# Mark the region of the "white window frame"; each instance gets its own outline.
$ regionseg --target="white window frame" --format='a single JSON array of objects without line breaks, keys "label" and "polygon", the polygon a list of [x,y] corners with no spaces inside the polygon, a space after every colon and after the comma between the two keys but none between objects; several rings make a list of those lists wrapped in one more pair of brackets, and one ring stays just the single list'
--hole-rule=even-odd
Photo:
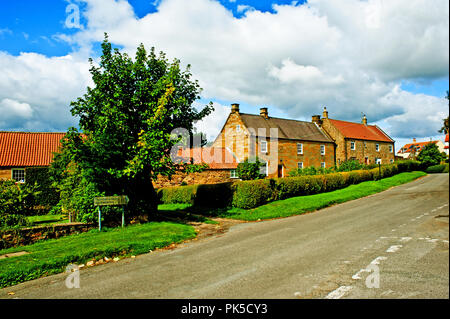
[{"label": "white window frame", "polygon": [[325,145],[320,145],[320,153],[321,155],[325,155]]},{"label": "white window frame", "polygon": [[381,164],[382,163],[382,159],[380,158],[375,158],[375,164]]},{"label": "white window frame", "polygon": [[393,151],[393,146],[391,145],[389,145],[389,152],[392,153]]},{"label": "white window frame", "polygon": [[[11,171],[11,179],[15,180],[16,182],[23,183],[25,182],[25,168],[12,168]],[[17,171],[22,171],[23,173],[23,180],[18,180],[14,178],[14,172]]]},{"label": "white window frame", "polygon": [[[303,154],[303,143],[297,143],[297,154]],[[299,149],[300,146],[300,151]]]},{"label": "white window frame", "polygon": [[239,178],[237,174],[237,173],[236,169],[232,169],[231,171],[230,169],[230,178]]},{"label": "white window frame", "polygon": [[240,132],[241,127],[240,126],[238,123],[236,126],[236,132]]},{"label": "white window frame", "polygon": [[380,146],[381,145],[377,144],[375,146],[376,151],[379,152],[380,150]]},{"label": "white window frame", "polygon": [[394,160],[392,159],[390,159],[390,163],[394,163]]},{"label": "white window frame", "polygon": [[326,168],[326,162],[321,162],[321,168]]},{"label": "white window frame", "polygon": [[355,150],[356,149],[356,145],[355,141],[351,141],[350,144],[350,148],[351,150]]},{"label": "white window frame", "polygon": [[298,170],[299,169],[303,169],[303,162],[298,162],[297,165]]},{"label": "white window frame", "polygon": [[[267,153],[267,141],[260,141],[260,152],[263,153]],[[263,146],[264,144],[264,148]]]}]

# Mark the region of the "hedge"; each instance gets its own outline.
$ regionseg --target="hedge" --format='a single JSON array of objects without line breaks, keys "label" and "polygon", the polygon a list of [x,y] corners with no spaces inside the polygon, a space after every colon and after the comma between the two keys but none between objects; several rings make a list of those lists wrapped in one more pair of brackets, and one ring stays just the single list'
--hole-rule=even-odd
[{"label": "hedge", "polygon": [[427,173],[448,173],[449,171],[449,164],[440,164],[438,165],[434,165],[429,167],[424,171]]},{"label": "hedge", "polygon": [[292,177],[265,179],[216,184],[202,185],[196,185],[162,188],[158,190],[158,197],[161,203],[167,204],[174,203],[184,203],[198,206],[221,207],[234,207],[246,209],[254,208],[265,204],[275,200],[279,200],[293,197],[328,192],[366,181],[375,180],[392,176],[402,172],[418,170],[421,170],[420,162],[414,161],[404,161],[370,169],[364,169],[347,172],[341,172],[319,175],[305,175]]}]

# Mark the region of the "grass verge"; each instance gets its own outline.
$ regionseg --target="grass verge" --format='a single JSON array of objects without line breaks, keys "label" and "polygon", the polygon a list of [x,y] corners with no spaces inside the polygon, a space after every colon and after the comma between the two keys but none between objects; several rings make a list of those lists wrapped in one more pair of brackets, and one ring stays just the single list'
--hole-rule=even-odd
[{"label": "grass verge", "polygon": [[151,222],[146,224],[132,225],[123,228],[106,229],[101,231],[95,230],[85,233],[71,235],[66,237],[38,242],[31,245],[0,250],[0,256],[9,253],[25,251],[30,254],[0,259],[0,288],[6,287],[37,278],[65,271],[65,267],[70,263],[81,264],[93,259],[99,259],[105,257],[127,256],[145,253],[155,249],[160,248],[192,238],[196,236],[195,229],[189,225],[167,222]]},{"label": "grass verge", "polygon": [[293,197],[288,199],[276,201],[248,210],[239,208],[223,209],[212,209],[192,207],[187,208],[188,211],[213,216],[250,221],[286,217],[314,211],[320,209],[333,205],[360,198],[374,194],[402,184],[410,182],[427,174],[423,172],[416,171],[414,172],[407,172],[377,181],[369,181],[354,185],[335,191],[305,196]]}]

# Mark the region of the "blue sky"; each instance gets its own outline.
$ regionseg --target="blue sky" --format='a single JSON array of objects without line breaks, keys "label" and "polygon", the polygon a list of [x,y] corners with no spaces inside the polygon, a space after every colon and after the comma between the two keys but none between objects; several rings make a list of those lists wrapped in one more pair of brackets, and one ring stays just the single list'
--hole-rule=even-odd
[{"label": "blue sky", "polygon": [[[154,46],[192,66],[193,73],[205,89],[200,103],[215,102],[217,112],[202,127],[212,137],[226,117],[230,103],[238,102],[244,112],[257,113],[261,106],[269,107],[269,113],[274,116],[310,120],[310,116],[327,106],[331,117],[358,122],[362,113],[366,113],[370,122],[380,125],[401,144],[414,137],[424,140],[437,137],[441,118],[448,115],[448,104],[443,98],[449,86],[448,73],[448,3],[437,1],[435,7],[429,7],[426,0],[388,2],[381,0],[335,2],[324,0],[299,1],[285,0],[270,1],[250,0],[96,0],[47,1],[18,0],[0,2],[0,66],[4,71],[0,78],[0,112],[6,114],[4,122],[0,117],[0,130],[39,130],[62,131],[77,122],[70,116],[70,101],[83,94],[89,79],[87,57],[97,58],[103,32],[107,31],[113,44],[131,53],[141,41],[148,47]],[[67,17],[66,8],[71,2],[79,8],[82,28],[67,28],[65,22]]]}]

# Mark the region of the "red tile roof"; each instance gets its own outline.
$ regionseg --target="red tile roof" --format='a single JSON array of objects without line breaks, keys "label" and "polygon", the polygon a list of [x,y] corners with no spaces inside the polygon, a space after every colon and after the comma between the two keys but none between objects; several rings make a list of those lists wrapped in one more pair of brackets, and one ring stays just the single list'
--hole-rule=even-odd
[{"label": "red tile roof", "polygon": [[60,144],[60,140],[64,137],[65,133],[43,133],[21,132],[0,132],[0,166],[24,167],[35,166],[48,166],[53,158],[53,152],[57,151]]},{"label": "red tile roof", "polygon": [[449,142],[449,133],[447,133],[445,138],[445,142]]},{"label": "red tile roof", "polygon": [[193,163],[198,164],[207,163],[210,169],[233,169],[237,168],[238,162],[236,158],[231,151],[225,148],[213,147],[202,147],[204,148],[183,149],[182,153],[178,152],[178,156],[182,157],[184,163],[191,161],[190,158],[193,158]]},{"label": "red tile roof", "polygon": [[361,123],[356,123],[338,120],[330,119],[328,120],[347,138],[376,141],[387,142],[395,142],[376,125],[365,125]]},{"label": "red tile roof", "polygon": [[437,141],[428,141],[424,142],[410,143],[403,146],[397,153],[409,153],[414,150],[417,152],[420,152],[424,146],[430,143],[434,143],[435,144],[439,142]]}]

